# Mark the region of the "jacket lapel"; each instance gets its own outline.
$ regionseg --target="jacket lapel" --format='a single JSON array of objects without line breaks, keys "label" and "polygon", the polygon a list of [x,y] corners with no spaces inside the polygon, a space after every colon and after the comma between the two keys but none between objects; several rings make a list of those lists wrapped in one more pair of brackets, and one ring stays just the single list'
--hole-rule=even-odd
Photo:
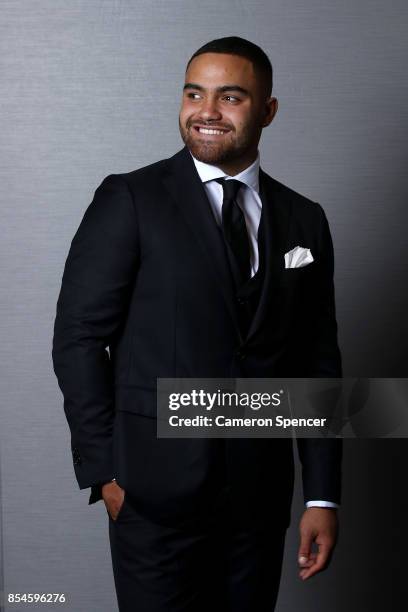
[{"label": "jacket lapel", "polygon": [[223,238],[215,219],[202,182],[197,172],[189,150],[185,147],[167,161],[168,172],[163,177],[164,185],[181,211],[196,240],[207,260],[209,267],[221,290],[228,308],[235,323],[236,328],[242,342],[242,338],[239,327],[235,302],[235,293],[232,279],[228,264]]},{"label": "jacket lapel", "polygon": [[258,306],[247,336],[247,342],[259,330],[267,312],[268,297],[274,290],[274,283],[281,273],[284,267],[284,255],[288,241],[289,229],[292,210],[292,202],[283,195],[281,185],[260,168],[259,182],[260,188],[260,196],[262,203],[262,221],[264,225],[264,250],[265,273],[264,281]]},{"label": "jacket lapel", "polygon": [[280,184],[261,169],[259,179],[265,237],[264,245],[265,277],[258,306],[246,339],[242,337],[239,326],[233,281],[230,271],[221,232],[215,220],[202,182],[197,172],[189,150],[185,147],[166,162],[168,170],[163,179],[163,183],[182,213],[196,240],[207,260],[209,267],[219,286],[236,327],[241,342],[248,341],[260,329],[267,311],[268,296],[274,291],[274,284],[284,268],[284,255],[288,240],[292,206],[291,201],[283,194]]}]

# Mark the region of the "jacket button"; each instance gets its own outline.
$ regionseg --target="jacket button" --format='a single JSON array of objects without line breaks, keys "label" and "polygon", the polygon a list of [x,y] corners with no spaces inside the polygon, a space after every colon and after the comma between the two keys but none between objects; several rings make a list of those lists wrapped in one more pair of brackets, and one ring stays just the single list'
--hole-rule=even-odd
[{"label": "jacket button", "polygon": [[244,298],[238,297],[237,300],[238,304],[243,305],[245,305],[247,302],[248,301]]},{"label": "jacket button", "polygon": [[243,360],[245,359],[247,355],[245,351],[241,349],[238,349],[236,352],[236,356],[239,360]]},{"label": "jacket button", "polygon": [[82,461],[80,454],[79,449],[75,447],[75,448],[72,449],[73,461],[74,465],[79,465],[83,462]]}]

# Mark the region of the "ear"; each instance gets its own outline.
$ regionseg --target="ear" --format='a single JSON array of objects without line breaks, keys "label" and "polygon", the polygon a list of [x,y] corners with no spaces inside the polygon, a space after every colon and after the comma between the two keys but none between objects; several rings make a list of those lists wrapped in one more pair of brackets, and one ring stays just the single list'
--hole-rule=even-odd
[{"label": "ear", "polygon": [[278,109],[278,102],[277,98],[270,96],[272,97],[268,97],[265,103],[265,115],[264,119],[262,123],[262,127],[265,127],[269,125],[272,121]]}]

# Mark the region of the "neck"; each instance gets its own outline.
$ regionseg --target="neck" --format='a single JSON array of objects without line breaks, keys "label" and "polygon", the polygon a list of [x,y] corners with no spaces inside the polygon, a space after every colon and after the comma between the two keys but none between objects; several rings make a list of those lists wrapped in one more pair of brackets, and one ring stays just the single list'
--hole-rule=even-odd
[{"label": "neck", "polygon": [[214,165],[219,168],[229,176],[234,176],[238,174],[250,166],[255,160],[257,156],[257,150],[244,158],[240,158],[239,160],[233,160],[233,161]]}]

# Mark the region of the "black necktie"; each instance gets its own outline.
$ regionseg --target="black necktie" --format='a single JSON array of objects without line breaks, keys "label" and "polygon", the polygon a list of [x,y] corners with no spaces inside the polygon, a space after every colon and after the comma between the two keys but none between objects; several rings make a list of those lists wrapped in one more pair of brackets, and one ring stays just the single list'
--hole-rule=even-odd
[{"label": "black necktie", "polygon": [[250,247],[248,234],[244,215],[237,202],[237,193],[243,183],[234,179],[225,180],[224,178],[216,179],[222,186],[223,190],[222,219],[222,228],[225,239],[231,250],[240,275],[240,283],[244,282],[250,278]]}]

